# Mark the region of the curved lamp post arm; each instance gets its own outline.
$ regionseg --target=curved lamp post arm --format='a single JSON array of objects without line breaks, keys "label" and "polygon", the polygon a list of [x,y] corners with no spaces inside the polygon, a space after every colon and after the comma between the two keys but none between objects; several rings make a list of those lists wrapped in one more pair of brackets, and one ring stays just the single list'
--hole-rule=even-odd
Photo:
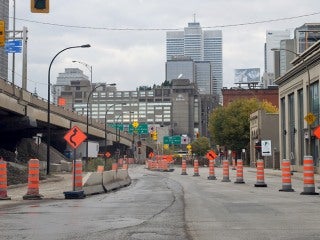
[{"label": "curved lamp post arm", "polygon": [[63,52],[69,49],[78,48],[87,48],[91,47],[90,44],[86,44],[84,45],[74,46],[65,48],[58,52],[53,58],[50,63],[48,71],[48,90],[47,95],[48,93],[47,106],[47,147],[47,174],[50,174],[50,154],[51,136],[50,117],[50,93],[51,89],[50,74],[52,65],[57,56]]}]

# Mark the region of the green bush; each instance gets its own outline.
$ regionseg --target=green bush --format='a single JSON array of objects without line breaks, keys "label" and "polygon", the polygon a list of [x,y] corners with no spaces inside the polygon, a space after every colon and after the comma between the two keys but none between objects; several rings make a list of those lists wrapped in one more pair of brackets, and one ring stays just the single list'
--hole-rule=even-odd
[{"label": "green bush", "polygon": [[98,166],[104,166],[104,171],[108,171],[112,169],[112,164],[114,161],[113,159],[109,158],[106,160],[106,166],[105,163],[105,159],[103,158],[97,157],[99,158],[95,158],[89,159],[86,165],[87,165],[85,171],[90,172],[96,172]]}]

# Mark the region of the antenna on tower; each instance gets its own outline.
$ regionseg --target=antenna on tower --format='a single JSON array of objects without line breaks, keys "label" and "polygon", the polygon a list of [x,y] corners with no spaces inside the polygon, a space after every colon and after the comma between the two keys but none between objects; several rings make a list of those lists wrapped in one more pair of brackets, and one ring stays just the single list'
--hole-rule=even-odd
[{"label": "antenna on tower", "polygon": [[194,19],[194,24],[196,21],[196,14],[194,13],[193,15]]}]

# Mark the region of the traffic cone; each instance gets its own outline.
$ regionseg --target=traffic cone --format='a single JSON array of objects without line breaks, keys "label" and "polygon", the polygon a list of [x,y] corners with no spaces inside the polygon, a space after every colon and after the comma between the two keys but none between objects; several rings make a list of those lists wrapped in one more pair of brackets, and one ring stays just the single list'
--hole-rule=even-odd
[{"label": "traffic cone", "polygon": [[7,164],[1,156],[0,159],[0,200],[11,200],[11,199],[7,194]]},{"label": "traffic cone", "polygon": [[238,159],[237,161],[236,172],[236,181],[233,183],[241,184],[245,183],[243,179],[243,164],[242,159]]},{"label": "traffic cone", "polygon": [[39,160],[37,159],[30,159],[28,165],[29,169],[28,180],[28,187],[27,194],[23,196],[23,199],[26,200],[37,200],[42,199],[43,195],[39,194]]},{"label": "traffic cone", "polygon": [[282,169],[281,167],[282,173],[282,189],[278,190],[280,191],[289,192],[294,192],[294,189],[292,189],[291,180],[290,162],[291,161],[287,159],[283,159],[282,162]]},{"label": "traffic cone", "polygon": [[223,178],[221,182],[230,182],[231,180],[229,178],[229,160],[223,160]]},{"label": "traffic cone", "polygon": [[199,173],[199,168],[198,161],[196,158],[194,161],[194,175],[192,176],[200,176]]},{"label": "traffic cone", "polygon": [[188,175],[187,172],[187,166],[186,161],[184,158],[182,161],[182,171],[181,175]]},{"label": "traffic cone", "polygon": [[207,176],[208,180],[215,180],[217,179],[215,175],[214,166],[214,160],[209,160],[209,174],[208,178]]},{"label": "traffic cone", "polygon": [[258,159],[257,162],[257,167],[256,176],[257,180],[256,184],[253,185],[256,187],[267,187],[267,184],[265,184],[264,179],[264,161],[262,159]]},{"label": "traffic cone", "polygon": [[303,167],[303,175],[304,187],[304,191],[299,194],[304,195],[319,195],[319,193],[316,193],[315,190],[314,171],[314,167],[313,158],[312,156],[304,156]]}]

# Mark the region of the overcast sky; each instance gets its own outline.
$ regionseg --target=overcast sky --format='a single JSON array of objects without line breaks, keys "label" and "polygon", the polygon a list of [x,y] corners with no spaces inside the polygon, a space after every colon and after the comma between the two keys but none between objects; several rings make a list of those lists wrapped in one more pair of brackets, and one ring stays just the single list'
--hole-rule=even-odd
[{"label": "overcast sky", "polygon": [[[30,12],[30,0],[25,1],[16,1],[16,30],[22,30],[23,25],[28,28],[28,90],[33,92],[36,87],[40,97],[47,98],[47,78],[49,65],[53,57],[61,50],[67,47],[90,43],[92,47],[85,49],[71,49],[60,54],[54,61],[51,71],[51,84],[55,83],[59,72],[64,72],[64,68],[77,67],[83,70],[86,75],[90,76],[90,72],[83,65],[71,62],[74,60],[84,62],[91,66],[93,70],[93,82],[117,83],[118,90],[134,90],[141,85],[151,86],[162,83],[165,78],[166,44],[166,30],[183,30],[196,14],[196,21],[200,23],[204,30],[222,29],[223,37],[223,69],[224,73],[223,86],[232,88],[234,80],[234,69],[241,68],[260,68],[262,73],[264,69],[264,47],[266,30],[276,30],[293,29],[306,23],[315,22],[320,22],[320,4],[319,0],[181,0],[68,0],[50,0],[50,14],[38,14]],[[15,82],[21,86],[21,56],[16,53],[16,69]],[[10,14],[12,18],[13,1],[10,0]],[[9,61],[9,71],[13,64]],[[10,18],[10,30],[13,20]],[[255,24],[246,23],[262,22]],[[8,79],[11,80],[11,72]],[[287,20],[277,20],[287,18]]]}]

